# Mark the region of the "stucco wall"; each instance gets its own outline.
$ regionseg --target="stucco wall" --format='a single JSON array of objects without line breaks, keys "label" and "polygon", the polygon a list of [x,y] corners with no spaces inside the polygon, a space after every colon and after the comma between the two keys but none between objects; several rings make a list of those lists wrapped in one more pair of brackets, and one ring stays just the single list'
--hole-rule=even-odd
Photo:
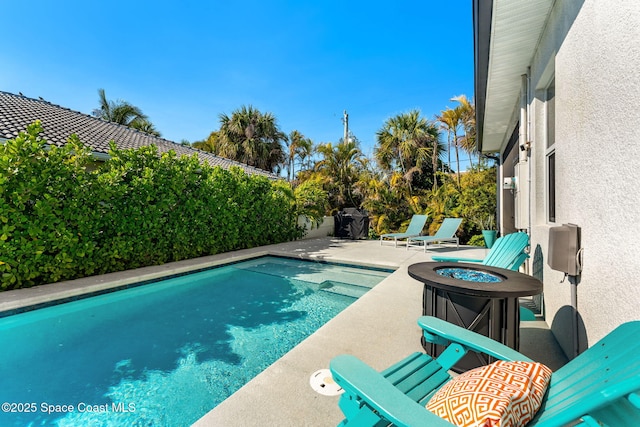
[{"label": "stucco wall", "polygon": [[[533,137],[531,156],[532,166],[532,249],[540,244],[544,257],[548,252],[548,235],[550,226],[573,223],[581,227],[584,252],[584,269],[577,288],[578,313],[586,335],[581,337],[580,348],[591,345],[622,322],[640,319],[640,251],[640,114],[637,109],[640,91],[640,2],[633,0],[612,1],[588,0],[581,2],[560,0],[556,2],[531,68],[531,81],[536,97],[531,104]],[[544,287],[547,321],[567,354],[571,355],[572,345],[570,285],[568,281],[561,282],[564,275],[548,268],[545,258]],[[550,225],[546,218],[544,115],[543,89],[554,74],[556,90],[556,222]]]}]

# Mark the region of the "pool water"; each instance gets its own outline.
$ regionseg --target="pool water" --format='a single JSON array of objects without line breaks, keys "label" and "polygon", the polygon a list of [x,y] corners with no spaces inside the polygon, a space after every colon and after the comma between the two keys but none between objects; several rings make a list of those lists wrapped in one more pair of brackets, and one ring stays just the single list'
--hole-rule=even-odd
[{"label": "pool water", "polygon": [[67,426],[89,425],[104,426],[184,426],[193,423],[387,276],[389,272],[271,257],[257,259],[178,277],[103,295],[0,318],[0,346],[3,360],[0,366],[0,400],[3,404],[0,420],[2,426],[50,425]]}]

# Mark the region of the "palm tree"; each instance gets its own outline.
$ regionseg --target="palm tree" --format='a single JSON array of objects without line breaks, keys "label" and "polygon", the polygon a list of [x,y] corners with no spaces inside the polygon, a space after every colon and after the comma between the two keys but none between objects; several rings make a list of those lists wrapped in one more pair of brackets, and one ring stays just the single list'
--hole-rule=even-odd
[{"label": "palm tree", "polygon": [[295,178],[295,161],[297,157],[302,163],[306,157],[310,156],[313,146],[311,139],[304,137],[299,131],[295,130],[289,134],[286,143],[288,148],[287,169],[287,177],[289,181]]},{"label": "palm tree", "polygon": [[307,139],[305,144],[301,145],[297,155],[300,161],[299,166],[300,164],[300,171],[308,170],[313,169],[313,156],[315,149],[312,139]]},{"label": "palm tree", "polygon": [[285,162],[285,154],[282,147],[282,141],[286,141],[286,136],[279,128],[273,115],[269,113],[262,114],[259,110],[255,109],[251,106],[242,106],[241,108],[232,112],[231,116],[224,114],[219,115],[221,125],[218,133],[219,143],[219,155],[253,166],[269,171],[273,171]]},{"label": "palm tree", "polygon": [[461,121],[464,133],[464,135],[455,143],[470,155],[470,166],[473,167],[472,158],[474,154],[478,155],[476,141],[475,104],[467,99],[466,95],[460,95],[451,99],[460,103],[457,108],[461,108]]},{"label": "palm tree", "polygon": [[140,131],[157,137],[161,137],[161,133],[157,130],[153,124],[146,119],[141,119],[137,120],[133,120],[130,124],[129,127],[136,129]]},{"label": "palm tree", "polygon": [[[456,143],[458,138],[457,133],[461,123],[463,110],[459,106],[453,109],[449,108],[441,112],[441,114],[438,119],[448,133],[449,168],[451,164],[451,148],[452,142],[455,149],[457,166],[457,179],[458,187],[460,184],[460,168],[458,144]],[[450,138],[452,134],[454,138]]]},{"label": "palm tree", "polygon": [[438,132],[437,127],[420,116],[419,110],[414,110],[388,119],[377,133],[377,145],[375,149],[376,160],[383,170],[391,172],[399,168],[404,178],[407,182],[410,194],[412,190],[411,185],[414,174],[421,173],[428,160],[431,160],[431,167],[437,170],[437,160],[439,156]]},{"label": "palm tree", "polygon": [[358,180],[360,172],[366,168],[367,160],[361,151],[358,146],[357,140],[349,138],[348,142],[341,141],[335,146],[329,143],[319,145],[316,150],[323,158],[315,163],[314,171],[321,176],[324,183],[330,195],[330,203],[331,207],[338,210],[346,206],[358,207],[359,203],[355,199],[355,185]]},{"label": "palm tree", "polygon": [[104,88],[99,90],[99,98],[100,107],[93,110],[93,115],[104,120],[131,127],[136,122],[146,121],[148,119],[146,115],[144,115],[140,109],[124,101],[118,101],[116,102],[107,100]]},{"label": "palm tree", "polygon": [[438,168],[439,161],[443,150],[439,140],[439,134],[435,126],[432,126],[433,137],[432,160],[433,183],[432,188],[434,190],[438,188],[438,180],[437,176]]}]

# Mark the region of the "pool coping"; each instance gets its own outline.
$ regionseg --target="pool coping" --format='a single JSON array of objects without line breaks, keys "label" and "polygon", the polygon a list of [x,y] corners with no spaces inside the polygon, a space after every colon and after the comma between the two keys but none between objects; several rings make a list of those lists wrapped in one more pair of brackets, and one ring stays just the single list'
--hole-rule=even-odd
[{"label": "pool coping", "polygon": [[95,276],[90,276],[78,279],[14,290],[0,292],[0,318],[23,311],[27,311],[31,307],[47,306],[51,303],[60,303],[84,297],[88,294],[95,295],[112,291],[139,283],[149,283],[169,276],[185,274],[199,270],[261,256],[260,254],[267,255],[267,251],[262,250],[251,253],[227,253],[147,267]]},{"label": "pool coping", "polygon": [[[240,250],[175,262],[94,276],[89,276],[77,279],[19,289],[0,292],[0,318],[24,311],[29,311],[30,307],[37,308],[55,303],[60,303],[84,297],[89,293],[91,296],[126,288],[130,285],[138,286],[138,283],[150,283],[171,276],[187,274],[227,264],[235,263],[263,256],[274,256],[312,260],[324,262],[333,262],[320,257],[304,254],[292,255],[289,251],[283,250],[279,247],[292,242]],[[395,265],[350,260],[343,264],[378,269],[395,269]]]},{"label": "pool coping", "polygon": [[[196,273],[271,256],[276,258],[285,259],[310,261],[340,266],[347,266],[391,273],[396,269],[351,264],[329,261],[309,259],[268,252],[264,254],[260,253],[246,257],[240,256],[233,260],[225,259],[213,261],[209,260],[192,266],[172,269],[168,274],[161,274],[155,272],[134,278],[118,279],[99,284],[82,285],[81,280],[90,278],[77,279],[73,281],[56,284],[44,285],[53,288],[45,290],[52,292],[43,292],[37,287],[28,288],[41,294],[34,296],[30,296],[8,302],[0,302],[0,319],[6,317],[17,314],[88,298],[127,289],[143,286],[164,280]],[[7,308],[2,310],[4,304]],[[100,276],[90,276],[94,278]],[[139,269],[130,271],[139,271]]]}]

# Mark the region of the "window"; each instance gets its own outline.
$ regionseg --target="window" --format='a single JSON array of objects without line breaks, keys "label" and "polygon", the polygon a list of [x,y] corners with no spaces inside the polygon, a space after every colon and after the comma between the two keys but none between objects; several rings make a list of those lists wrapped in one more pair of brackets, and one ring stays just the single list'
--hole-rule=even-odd
[{"label": "window", "polygon": [[547,156],[547,167],[548,185],[547,192],[548,214],[548,222],[555,222],[556,218],[556,214],[555,210],[556,206],[555,199],[555,150]]},{"label": "window", "polygon": [[554,78],[546,89],[545,106],[546,145],[547,193],[546,202],[547,200],[547,218],[548,222],[556,222],[556,175],[555,130],[555,81]]}]

